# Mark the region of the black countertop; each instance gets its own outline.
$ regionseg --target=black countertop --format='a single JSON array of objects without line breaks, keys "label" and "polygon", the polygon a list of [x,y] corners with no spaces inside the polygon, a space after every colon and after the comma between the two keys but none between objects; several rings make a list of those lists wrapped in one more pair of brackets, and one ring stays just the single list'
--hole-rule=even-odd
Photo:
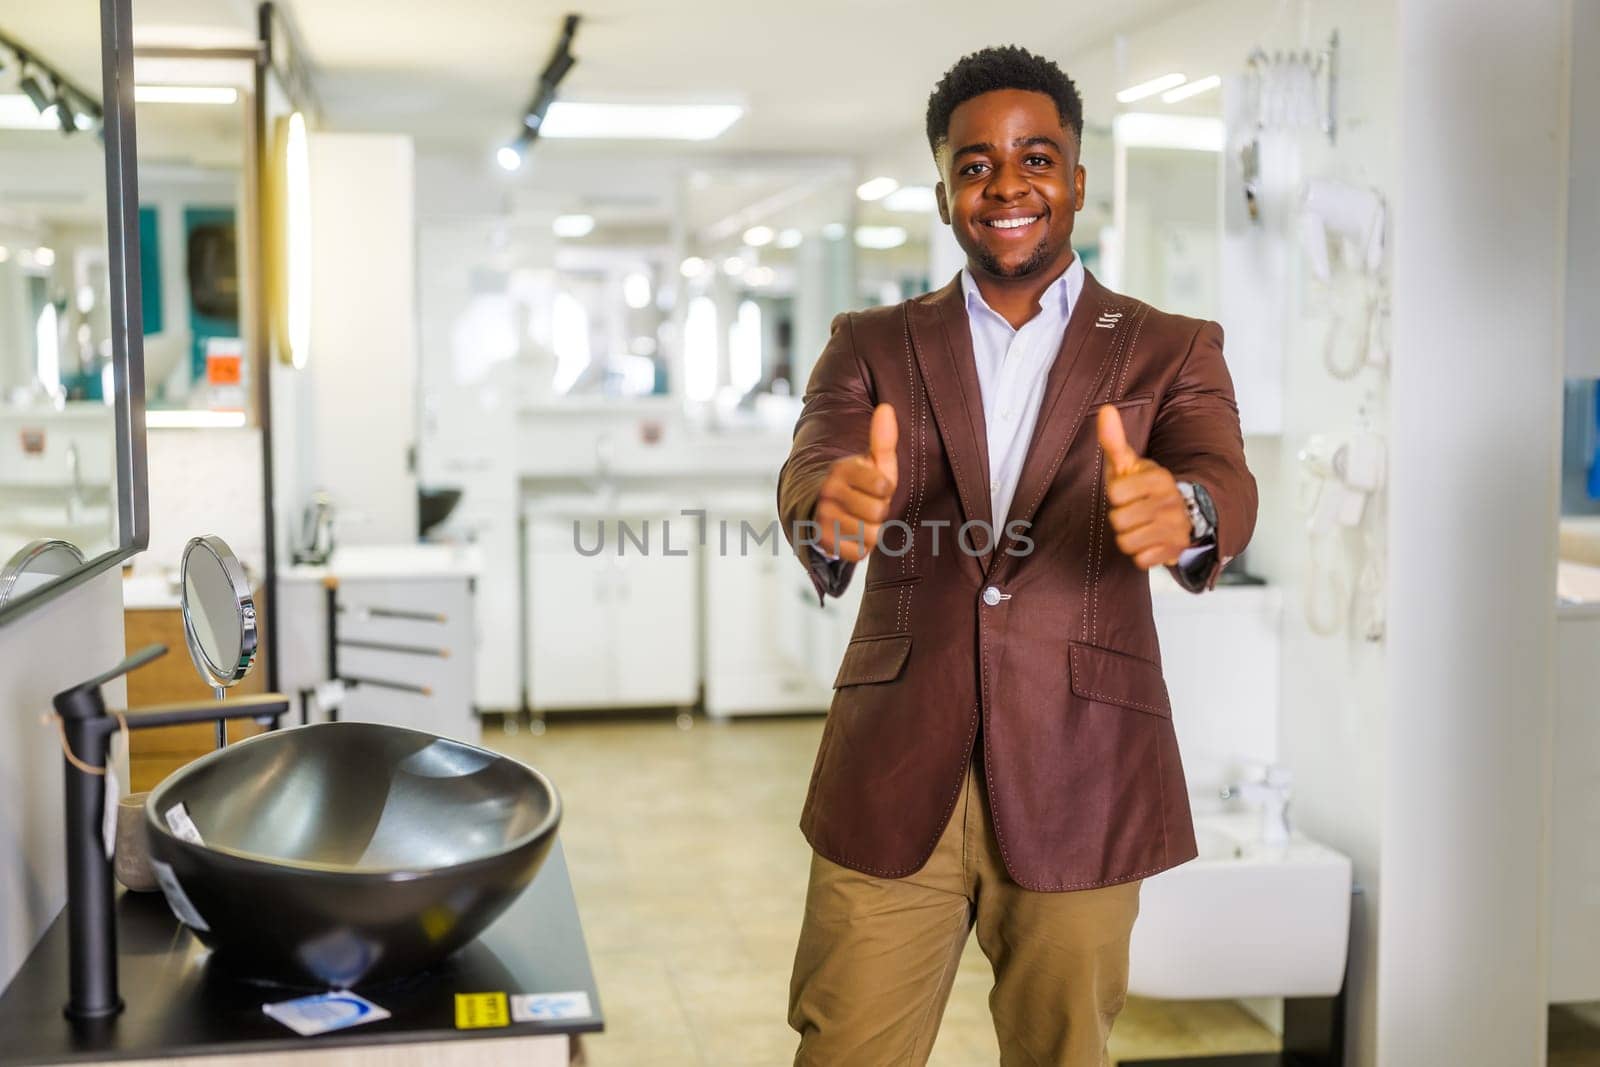
[{"label": "black countertop", "polygon": [[[601,1010],[561,844],[559,839],[532,884],[486,932],[440,966],[415,976],[356,992],[392,1013],[389,1019],[305,1038],[263,1014],[262,1005],[291,999],[307,992],[240,980],[209,960],[209,953],[172,915],[162,895],[122,893],[117,902],[120,987],[126,1008],[119,1016],[90,1024],[66,1020],[68,941],[65,913],[56,917],[0,999],[0,1064],[73,1062],[261,1052],[413,1042],[594,1032],[603,1029]],[[593,1013],[587,1017],[457,1030],[456,993],[500,993],[512,994],[586,993]]]}]

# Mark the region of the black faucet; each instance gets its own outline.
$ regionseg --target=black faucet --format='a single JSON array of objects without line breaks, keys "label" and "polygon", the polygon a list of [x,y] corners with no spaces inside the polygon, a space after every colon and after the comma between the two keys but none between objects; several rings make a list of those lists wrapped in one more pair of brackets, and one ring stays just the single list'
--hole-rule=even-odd
[{"label": "black faucet", "polygon": [[[104,684],[166,654],[166,647],[156,643],[133,653],[115,667],[57,694],[53,699],[68,750],[63,757],[65,776],[65,841],[67,856],[67,904],[69,939],[69,998],[64,1014],[77,1021],[114,1017],[124,1007],[118,991],[116,932],[111,862],[107,859],[102,834],[105,776],[75,767],[73,759],[95,770],[106,766],[111,736],[122,727],[118,719],[107,714],[101,688]],[[250,718],[269,720],[274,730],[290,704],[281,694],[266,694],[223,702],[165,705],[124,717],[129,730],[198,722]]]}]

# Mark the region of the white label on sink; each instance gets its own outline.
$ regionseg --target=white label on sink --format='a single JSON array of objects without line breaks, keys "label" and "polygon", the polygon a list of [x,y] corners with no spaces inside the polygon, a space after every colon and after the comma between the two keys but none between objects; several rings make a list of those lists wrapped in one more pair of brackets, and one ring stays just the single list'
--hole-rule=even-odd
[{"label": "white label on sink", "polygon": [[320,1034],[389,1018],[390,1014],[387,1010],[352,992],[345,991],[311,995],[278,1003],[262,1005],[264,1013],[303,1036],[314,1036]]},{"label": "white label on sink", "polygon": [[547,994],[517,994],[510,998],[511,1017],[514,1022],[543,1022],[591,1017],[593,1013],[588,993],[581,991]]},{"label": "white label on sink", "polygon": [[209,932],[210,928],[182,888],[172,867],[158,860],[152,859],[151,863],[159,885],[175,917],[195,931]]},{"label": "white label on sink", "polygon": [[196,845],[203,844],[201,836],[184,804],[181,802],[165,812],[165,819],[173,834],[183,840]]}]

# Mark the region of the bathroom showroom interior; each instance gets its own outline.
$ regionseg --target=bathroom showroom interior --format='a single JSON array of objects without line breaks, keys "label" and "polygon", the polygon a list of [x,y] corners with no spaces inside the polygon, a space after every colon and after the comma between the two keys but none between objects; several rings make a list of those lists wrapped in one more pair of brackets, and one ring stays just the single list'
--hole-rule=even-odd
[{"label": "bathroom showroom interior", "polygon": [[[1164,310],[1220,322],[1260,513],[1249,547],[1198,597],[1157,567],[1150,594],[1200,857],[1144,881],[1113,1062],[1498,1067],[1600,1064],[1600,3],[1589,0],[1055,0],[1000,8],[939,0],[796,4],[353,0],[0,0],[0,1006],[0,1063],[128,1061],[778,1066],[796,1054],[785,1014],[812,853],[797,825],[864,582],[823,603],[776,526],[775,493],[808,380],[836,316],[941,289],[967,261],[937,209],[923,108],[942,72],[980,46],[1015,43],[1058,62],[1083,94],[1086,194],[1071,246],[1098,282]],[[989,966],[974,938],[958,963],[931,1064],[998,1063]],[[305,1037],[284,1008],[308,987],[255,981],[273,963],[365,997],[361,1024]],[[260,861],[278,846],[332,849],[357,832],[390,857],[384,872]],[[99,686],[82,684],[156,643],[168,652]],[[445,739],[413,752],[395,726]]]}]

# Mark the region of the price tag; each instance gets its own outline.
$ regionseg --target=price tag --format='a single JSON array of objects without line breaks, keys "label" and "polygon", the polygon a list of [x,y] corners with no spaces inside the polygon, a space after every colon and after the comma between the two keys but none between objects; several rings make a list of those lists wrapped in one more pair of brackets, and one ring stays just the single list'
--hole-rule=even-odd
[{"label": "price tag", "polygon": [[455,995],[455,1024],[457,1029],[496,1028],[509,1026],[510,1021],[508,999],[505,992],[487,993],[461,993]]},{"label": "price tag", "polygon": [[189,814],[184,803],[180,802],[165,812],[165,819],[170,829],[174,835],[183,840],[196,845],[202,845],[203,841],[197,827]]},{"label": "price tag", "polygon": [[528,994],[516,995],[511,998],[511,1013],[515,1022],[546,1022],[590,1017],[593,1013],[587,992],[575,991],[549,994]]}]

